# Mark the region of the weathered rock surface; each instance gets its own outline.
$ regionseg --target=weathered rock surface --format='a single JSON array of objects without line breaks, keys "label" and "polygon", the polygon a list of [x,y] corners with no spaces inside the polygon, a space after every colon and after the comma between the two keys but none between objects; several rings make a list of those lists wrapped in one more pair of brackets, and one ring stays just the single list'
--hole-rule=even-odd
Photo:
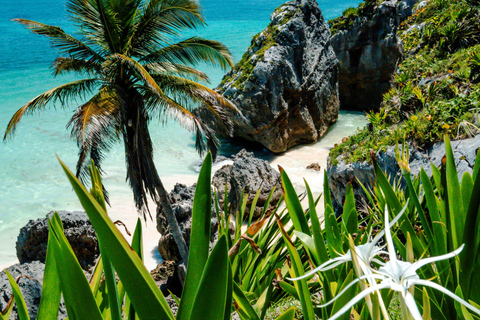
[{"label": "weathered rock surface", "polygon": [[256,193],[260,188],[261,191],[254,210],[254,218],[259,217],[272,189],[275,187],[275,191],[271,199],[270,205],[273,206],[277,204],[282,194],[280,175],[277,171],[270,166],[268,162],[254,157],[254,154],[243,149],[238,154],[233,157],[233,164],[224,166],[216,172],[212,180],[212,184],[218,191],[219,201],[222,206],[225,199],[225,185],[227,185],[229,196],[229,201],[233,206],[240,205],[242,190],[248,195],[247,208],[247,212],[249,212]]},{"label": "weathered rock surface", "polygon": [[[6,269],[16,281],[20,277],[18,284],[25,300],[30,318],[32,319],[36,319],[42,291],[43,276],[45,267],[45,265],[38,261],[35,261],[22,264],[16,264]],[[7,277],[5,271],[0,272],[0,310],[4,310],[7,306],[9,300],[12,294],[12,290]],[[58,319],[65,319],[67,316],[63,302],[59,311]],[[14,306],[11,314],[10,319],[18,319],[16,306]]]},{"label": "weathered rock surface", "polygon": [[229,118],[234,122],[233,135],[204,109],[196,109],[202,119],[219,133],[225,136],[244,139],[260,143],[273,152],[283,152],[295,145],[317,141],[337,119],[339,107],[337,73],[337,60],[330,44],[330,31],[315,0],[296,0],[288,2],[275,10],[271,17],[271,22],[267,28],[252,39],[252,44],[239,63],[225,76],[217,90],[234,103],[242,114],[227,110]]},{"label": "weathered rock surface", "polygon": [[[80,264],[85,270],[94,265],[95,260],[99,254],[98,241],[94,230],[86,214],[78,211],[71,212],[65,211],[58,211],[64,227],[66,237],[71,245]],[[21,263],[36,261],[45,262],[46,253],[48,238],[48,219],[47,217],[34,220],[30,220],[27,225],[21,229],[16,244],[17,257]],[[53,211],[46,216],[53,216]]]},{"label": "weathered rock surface", "polygon": [[[357,204],[361,204],[366,203],[366,198],[362,188],[358,183],[357,178],[368,189],[373,188],[374,178],[374,173],[373,166],[367,162],[355,163],[346,164],[344,160],[340,160],[338,165],[332,165],[328,163],[327,173],[329,177],[329,184],[335,211],[340,215],[345,198],[345,189],[348,182],[351,182],[353,187]],[[409,164],[412,176],[418,175],[422,167],[429,176],[432,172],[431,163],[439,167],[445,154],[444,142],[440,142],[424,150],[418,150],[410,147],[410,162]],[[472,172],[476,155],[480,147],[480,134],[473,138],[451,142],[454,153],[459,178],[460,180],[465,172]],[[394,147],[389,147],[386,152],[378,152],[376,155],[377,162],[381,168],[391,180],[402,181],[401,173],[396,161]]]},{"label": "weathered rock surface", "polygon": [[412,14],[412,9],[417,0],[387,0],[378,5],[372,7],[354,21],[353,25],[346,30],[339,30],[331,39],[331,43],[339,61],[338,70],[339,91],[341,107],[346,109],[361,110],[370,110],[379,108],[384,93],[388,91],[391,78],[397,65],[403,54],[402,42],[396,33],[399,24]]},{"label": "weathered rock surface", "polygon": [[[169,194],[171,204],[183,236],[188,247],[190,242],[191,220],[193,205],[193,201],[196,185],[197,184],[187,187],[186,185],[177,183]],[[157,229],[162,236],[161,237],[158,244],[158,250],[164,260],[180,261],[181,257],[179,253],[175,242],[173,236],[170,231],[165,217],[163,213],[163,209],[160,206],[157,211]],[[212,200],[212,209],[211,232],[212,242],[217,231],[218,221],[215,215],[214,205]]]}]

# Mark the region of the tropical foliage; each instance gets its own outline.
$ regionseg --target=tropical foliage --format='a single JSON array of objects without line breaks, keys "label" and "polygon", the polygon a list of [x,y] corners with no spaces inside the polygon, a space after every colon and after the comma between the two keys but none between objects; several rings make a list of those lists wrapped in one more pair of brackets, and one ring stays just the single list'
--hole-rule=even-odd
[{"label": "tropical foliage", "polygon": [[205,24],[199,4],[193,0],[69,0],[65,5],[81,39],[74,37],[58,27],[23,19],[14,20],[25,25],[33,32],[48,37],[61,56],[52,63],[55,76],[71,73],[77,76],[77,80],[59,86],[37,96],[17,111],[8,124],[4,139],[13,133],[24,114],[33,114],[59,102],[62,107],[69,107],[78,97],[85,102],[78,107],[68,124],[79,148],[76,176],[85,181],[88,177],[88,167],[91,158],[100,169],[105,155],[113,144],[124,140],[128,181],[133,191],[136,206],[145,218],[149,213],[147,197],[151,197],[157,205],[162,205],[168,222],[183,258],[187,261],[187,250],[180,233],[165,190],[155,167],[153,159],[153,147],[148,126],[153,118],[163,123],[172,118],[196,133],[195,147],[201,154],[208,149],[215,155],[217,148],[217,141],[213,131],[190,111],[200,104],[205,106],[225,123],[230,123],[223,115],[222,108],[235,108],[220,95],[197,81],[208,81],[207,75],[193,67],[199,63],[205,63],[225,69],[232,65],[232,58],[227,48],[221,43],[197,37],[188,38],[177,42],[182,32]]},{"label": "tropical foliage", "polygon": [[445,133],[464,138],[480,132],[467,123],[476,123],[476,110],[479,106],[480,96],[478,57],[480,50],[480,6],[467,0],[430,0],[425,7],[420,8],[398,28],[397,34],[403,42],[405,59],[399,65],[392,79],[390,90],[383,95],[383,102],[378,111],[371,112],[368,116],[369,124],[364,128],[333,149],[330,154],[333,164],[342,159],[349,162],[368,160],[369,151],[384,151],[405,135],[410,142],[420,147],[440,141]]}]

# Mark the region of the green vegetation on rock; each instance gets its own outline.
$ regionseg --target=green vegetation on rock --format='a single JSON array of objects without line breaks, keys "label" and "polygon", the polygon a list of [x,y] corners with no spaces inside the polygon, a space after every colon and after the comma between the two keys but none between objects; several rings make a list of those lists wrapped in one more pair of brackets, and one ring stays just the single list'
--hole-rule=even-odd
[{"label": "green vegetation on rock", "polygon": [[422,147],[440,141],[444,134],[464,138],[476,132],[475,127],[469,124],[476,121],[476,111],[480,103],[480,5],[472,1],[462,0],[447,1],[441,0],[430,0],[426,7],[421,8],[400,26],[398,33],[404,44],[405,60],[399,65],[393,78],[391,88],[383,97],[383,102],[379,111],[368,114],[369,124],[332,150],[330,156],[334,165],[340,157],[349,162],[366,160],[370,152],[384,150],[405,136],[414,146]]},{"label": "green vegetation on rock", "polygon": [[382,1],[376,0],[366,0],[359,4],[358,8],[352,7],[348,8],[343,11],[342,15],[336,18],[332,19],[328,21],[332,35],[336,34],[340,30],[345,30],[351,27],[356,19],[361,16],[368,19],[372,16],[375,5]]},{"label": "green vegetation on rock", "polygon": [[[233,82],[232,86],[241,90],[242,90],[245,82],[250,79],[251,81],[252,74],[258,61],[262,60],[266,51],[272,47],[277,45],[276,39],[278,35],[279,28],[289,22],[301,9],[291,10],[290,8],[289,2],[278,7],[274,12],[274,20],[268,25],[266,29],[252,37],[251,45],[244,54],[241,59],[232,69],[232,71],[226,74],[220,83],[220,87],[226,84]],[[281,17],[277,20],[275,19]]]}]

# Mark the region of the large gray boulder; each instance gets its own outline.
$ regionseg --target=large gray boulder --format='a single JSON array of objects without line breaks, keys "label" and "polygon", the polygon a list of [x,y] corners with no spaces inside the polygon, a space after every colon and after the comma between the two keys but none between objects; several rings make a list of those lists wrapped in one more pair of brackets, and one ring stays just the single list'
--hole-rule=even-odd
[{"label": "large gray boulder", "polygon": [[267,28],[252,39],[252,44],[241,60],[223,79],[217,90],[236,105],[241,113],[226,111],[233,124],[233,133],[226,130],[223,124],[209,114],[207,110],[201,108],[196,111],[204,121],[222,135],[257,142],[274,152],[279,153],[299,144],[315,142],[325,134],[330,125],[337,121],[339,106],[337,72],[337,60],[330,44],[330,31],[315,0],[296,0],[288,2],[276,9]]},{"label": "large gray boulder", "polygon": [[219,200],[222,207],[225,200],[225,186],[227,186],[228,200],[235,210],[242,203],[241,194],[244,189],[244,194],[248,195],[247,206],[247,212],[249,212],[255,196],[258,190],[261,190],[254,211],[254,218],[259,217],[270,194],[273,188],[275,189],[270,202],[270,207],[275,206],[278,202],[282,194],[281,178],[279,172],[272,168],[267,161],[261,159],[255,158],[254,154],[243,149],[238,154],[233,157],[233,164],[224,166],[216,172],[212,180],[212,184],[218,191]]},{"label": "large gray boulder", "polygon": [[[368,189],[372,190],[375,178],[373,166],[367,162],[346,163],[344,159],[339,159],[338,165],[332,165],[329,160],[327,172],[329,179],[329,184],[335,211],[340,215],[345,199],[345,189],[348,182],[352,183],[357,205],[367,204],[365,193],[358,183],[357,179]],[[412,147],[410,149],[410,160],[409,165],[412,176],[418,175],[423,167],[428,175],[432,174],[431,163],[437,167],[441,165],[442,159],[445,155],[445,146],[443,142],[439,142],[423,150],[416,149]],[[472,173],[477,152],[480,148],[480,134],[475,137],[468,139],[456,141],[452,141],[452,145],[459,178],[460,180],[466,172]],[[388,147],[386,152],[378,152],[376,155],[377,162],[382,170],[384,171],[391,182],[396,181],[400,182],[400,187],[406,187],[395,157],[395,152],[393,147]]]},{"label": "large gray boulder", "polygon": [[[86,270],[92,266],[99,254],[98,241],[94,230],[85,212],[75,211],[71,212],[65,211],[57,211],[60,217],[64,228],[65,234],[82,268]],[[36,220],[31,220],[21,229],[17,239],[16,246],[17,257],[21,263],[36,261],[45,262],[46,253],[48,238],[48,221],[47,217],[51,217],[54,212],[50,212],[45,218],[40,218]]]},{"label": "large gray boulder", "polygon": [[367,110],[378,109],[382,101],[382,96],[389,89],[391,79],[397,65],[402,58],[403,50],[402,42],[397,35],[397,29],[401,23],[412,14],[412,9],[417,0],[386,0],[377,5],[367,5],[361,15],[357,17],[351,26],[346,29],[337,31],[331,38],[331,43],[339,61],[338,74],[340,101],[342,108],[356,110]]},{"label": "large gray boulder", "polygon": [[[18,280],[18,284],[23,295],[29,313],[30,319],[36,319],[37,314],[42,292],[42,287],[45,265],[38,261],[35,261],[22,264],[16,264],[8,268],[7,269],[14,279]],[[0,272],[0,310],[5,310],[12,295],[12,290],[5,271]],[[58,319],[65,319],[67,316],[63,302],[58,315]],[[11,314],[10,319],[18,319],[17,310],[15,305]]]}]

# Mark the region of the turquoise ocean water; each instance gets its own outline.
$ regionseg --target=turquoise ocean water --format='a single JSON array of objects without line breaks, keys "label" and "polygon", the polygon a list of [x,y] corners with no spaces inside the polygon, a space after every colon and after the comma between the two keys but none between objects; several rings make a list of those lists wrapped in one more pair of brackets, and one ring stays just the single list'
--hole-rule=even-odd
[{"label": "turquoise ocean water", "polygon": [[[53,107],[37,115],[27,116],[23,118],[13,139],[0,143],[0,266],[15,262],[15,243],[19,230],[30,219],[36,219],[53,210],[74,210],[80,207],[55,157],[56,153],[71,168],[75,167],[77,156],[77,147],[65,126],[74,109],[74,103],[70,108],[64,109]],[[57,55],[45,37],[32,34],[22,26],[9,20],[16,18],[24,18],[59,26],[68,32],[74,32],[66,14],[64,0],[1,0],[0,20],[0,132],[2,136],[8,122],[15,111],[35,96],[55,86],[71,80],[67,77],[54,78],[49,67]],[[200,36],[223,42],[229,47],[237,62],[250,44],[251,37],[265,28],[274,9],[285,1],[279,0],[200,0],[209,26],[197,31]],[[156,149],[155,155],[158,171],[169,187],[176,181],[182,181],[182,177],[195,175],[194,166],[200,160],[194,149],[193,136],[181,127],[172,122],[165,126],[152,121],[151,132]],[[106,173],[105,184],[111,195],[116,210],[130,210],[132,215],[137,214],[131,209],[132,197],[125,180],[125,171],[123,149],[119,144],[110,154],[104,165]],[[361,0],[317,0],[326,19],[338,16],[345,8],[358,4]],[[222,69],[204,68],[212,78],[211,87],[217,86],[223,75]]]}]

